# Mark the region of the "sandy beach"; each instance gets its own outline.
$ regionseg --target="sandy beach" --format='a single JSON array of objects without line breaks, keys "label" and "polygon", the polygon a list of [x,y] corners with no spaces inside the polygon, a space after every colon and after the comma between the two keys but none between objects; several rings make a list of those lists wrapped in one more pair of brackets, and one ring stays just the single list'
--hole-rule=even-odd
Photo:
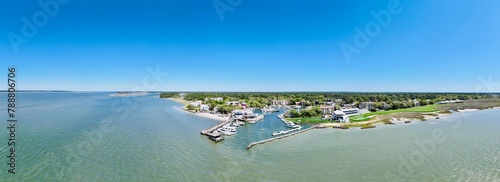
[{"label": "sandy beach", "polygon": [[[221,117],[217,115],[208,113],[195,113],[188,111],[185,110],[181,108],[177,108],[180,110],[184,112],[185,112],[202,117],[219,121],[224,121],[228,119],[230,117]],[[185,105],[190,103],[191,102],[182,99],[168,98],[166,99],[168,99]]]},{"label": "sandy beach", "polygon": [[230,118],[228,117],[221,117],[217,115],[208,113],[195,113],[188,111],[185,110],[181,108],[178,108],[180,111],[192,114],[198,116],[206,118],[215,120],[220,121],[225,121]]},{"label": "sandy beach", "polygon": [[174,101],[185,105],[190,103],[191,102],[182,99],[170,98],[166,98],[166,99]]},{"label": "sandy beach", "polygon": [[458,110],[458,112],[467,112],[478,111],[478,109],[465,109],[461,110]]},{"label": "sandy beach", "polygon": [[198,116],[207,118],[220,121],[225,121],[230,118],[228,117],[221,117],[217,115],[208,113],[194,113],[187,111],[183,110],[183,111],[191,113]]}]

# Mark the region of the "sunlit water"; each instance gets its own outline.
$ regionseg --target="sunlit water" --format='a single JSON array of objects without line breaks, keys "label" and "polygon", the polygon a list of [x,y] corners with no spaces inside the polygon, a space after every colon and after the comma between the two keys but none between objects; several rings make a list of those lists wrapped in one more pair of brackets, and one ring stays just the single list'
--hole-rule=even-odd
[{"label": "sunlit water", "polygon": [[[135,97],[113,97],[108,93],[20,93],[18,97],[17,150],[17,175],[7,174],[7,157],[2,157],[0,181],[190,181],[498,181],[500,177],[500,110],[490,110],[455,114],[445,119],[390,126],[379,126],[375,129],[365,130],[356,129],[344,130],[330,129],[314,130],[289,138],[271,143],[257,146],[248,151],[244,148],[250,143],[271,137],[271,132],[286,129],[275,113],[269,114],[264,121],[240,127],[236,136],[228,136],[224,142],[216,144],[200,135],[200,131],[218,123],[213,120],[202,118],[178,109],[181,105],[154,95]],[[1,141],[1,156],[7,156],[7,128],[0,129]],[[2,121],[6,127],[6,116],[2,114]],[[1,112],[6,113],[6,107],[2,103]],[[0,98],[5,104],[5,97]]]}]

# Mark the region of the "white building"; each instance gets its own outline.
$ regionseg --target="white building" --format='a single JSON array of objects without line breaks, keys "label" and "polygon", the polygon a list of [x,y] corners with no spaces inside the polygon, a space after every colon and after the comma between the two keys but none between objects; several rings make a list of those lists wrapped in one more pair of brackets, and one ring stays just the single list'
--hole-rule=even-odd
[{"label": "white building", "polygon": [[343,109],[342,112],[343,112],[347,115],[349,116],[354,115],[359,115],[360,113],[359,109],[358,108],[354,108],[352,109]]},{"label": "white building", "polygon": [[244,116],[252,116],[254,114],[252,110],[248,109],[244,110],[235,110],[232,112],[232,116],[237,119],[241,119]]},{"label": "white building", "polygon": [[289,101],[285,100],[272,100],[272,105],[283,105],[284,106],[289,104]]},{"label": "white building", "polygon": [[355,115],[359,115],[360,114],[360,110],[357,108],[353,108],[355,109],[345,109],[341,110],[333,111],[332,118],[332,120],[345,123],[350,122],[349,120],[349,116]]},{"label": "white building", "polygon": [[199,107],[202,103],[202,101],[194,101],[196,102],[192,102],[189,104],[193,107]]},{"label": "white building", "polygon": [[235,106],[239,106],[240,104],[240,102],[238,101],[229,101],[231,102],[226,102],[226,105]]},{"label": "white building", "polygon": [[332,115],[332,120],[344,123],[348,123],[349,122],[349,118],[347,114],[342,111],[334,111]]},{"label": "white building", "polygon": [[210,98],[210,100],[217,101],[223,101],[223,98],[221,97],[217,97],[215,98]]},{"label": "white building", "polygon": [[200,112],[209,112],[209,106],[207,105],[200,105]]}]

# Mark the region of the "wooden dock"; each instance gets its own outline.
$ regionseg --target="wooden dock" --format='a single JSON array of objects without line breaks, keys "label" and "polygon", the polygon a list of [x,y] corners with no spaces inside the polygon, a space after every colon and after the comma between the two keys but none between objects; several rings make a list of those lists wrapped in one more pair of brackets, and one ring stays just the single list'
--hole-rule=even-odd
[{"label": "wooden dock", "polygon": [[250,143],[247,147],[246,149],[248,150],[252,147],[257,145],[266,143],[289,137],[299,134],[309,131],[318,127],[318,125],[317,125],[310,128],[296,132],[284,135],[281,135],[281,136],[268,139],[256,142]]},{"label": "wooden dock", "polygon": [[231,118],[227,120],[222,122],[215,126],[206,130],[203,130],[199,133],[202,135],[207,135],[213,132],[227,124],[228,124],[235,120],[234,118]]}]

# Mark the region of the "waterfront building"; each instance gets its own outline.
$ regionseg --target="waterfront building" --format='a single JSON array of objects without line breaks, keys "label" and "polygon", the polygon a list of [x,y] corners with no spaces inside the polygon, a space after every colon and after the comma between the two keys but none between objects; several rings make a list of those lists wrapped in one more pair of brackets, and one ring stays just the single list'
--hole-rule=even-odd
[{"label": "waterfront building", "polygon": [[328,115],[332,114],[335,109],[335,106],[320,106],[320,108],[322,112],[323,115]]},{"label": "waterfront building", "polygon": [[202,103],[202,101],[194,101],[196,102],[192,102],[189,104],[193,107],[199,107]]},{"label": "waterfront building", "polygon": [[342,112],[343,112],[347,115],[349,116],[354,115],[359,115],[360,113],[359,109],[358,108],[354,108],[352,109],[343,109]]},{"label": "waterfront building", "polygon": [[347,114],[342,111],[338,110],[336,111],[334,111],[332,115],[332,120],[335,121],[341,122],[343,123],[347,123],[349,122],[349,118]]},{"label": "waterfront building", "polygon": [[202,104],[201,106],[200,104],[200,112],[209,112],[209,106],[207,105]]}]

